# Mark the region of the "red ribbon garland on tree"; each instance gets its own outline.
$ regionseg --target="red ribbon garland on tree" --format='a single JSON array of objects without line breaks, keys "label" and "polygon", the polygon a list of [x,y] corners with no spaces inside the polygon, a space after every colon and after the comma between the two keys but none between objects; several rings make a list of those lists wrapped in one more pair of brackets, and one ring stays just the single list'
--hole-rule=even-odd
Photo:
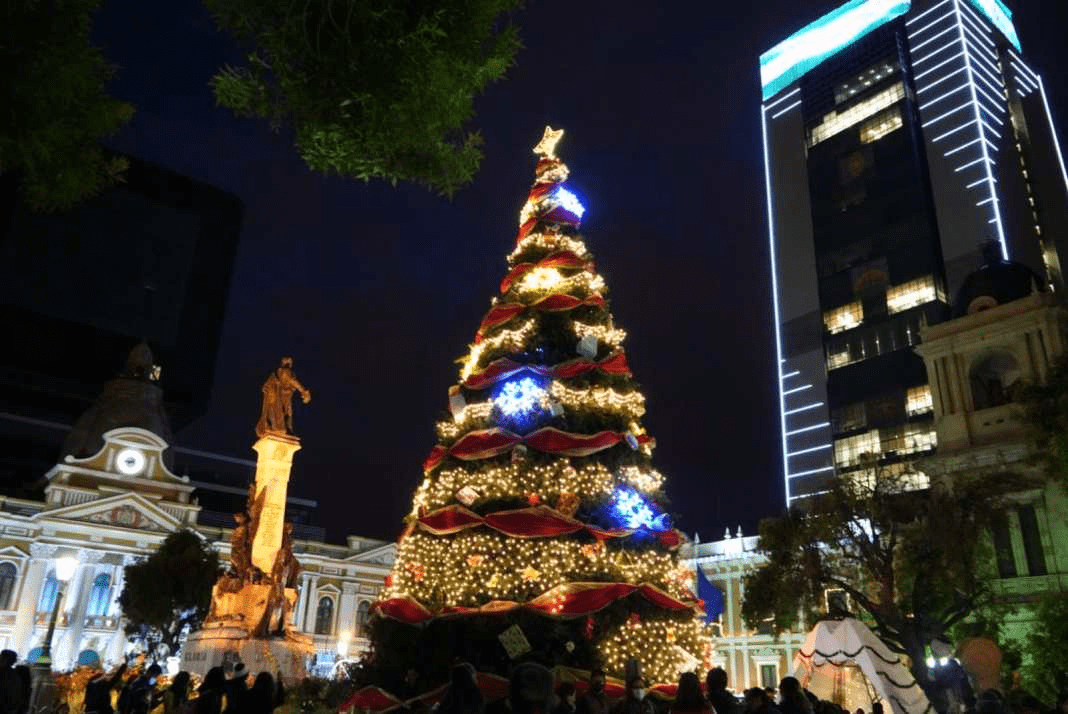
[{"label": "red ribbon garland on tree", "polygon": [[[448,455],[467,461],[489,458],[503,453],[520,444],[547,453],[569,456],[587,456],[612,447],[626,439],[627,433],[604,431],[591,435],[574,434],[551,427],[544,427],[524,436],[499,428],[471,431],[448,448],[440,444],[435,446],[423,464],[424,473],[431,471]],[[639,444],[655,443],[654,439],[646,434],[635,437]]]},{"label": "red ribbon garland on tree", "polygon": [[602,296],[594,295],[582,299],[566,294],[554,294],[541,299],[528,306],[520,303],[502,303],[491,308],[482,321],[475,337],[475,344],[479,343],[487,330],[506,323],[519,314],[529,309],[555,312],[568,311],[584,305],[590,305],[605,308],[607,304]]},{"label": "red ribbon garland on tree", "polygon": [[482,390],[521,371],[528,371],[543,377],[562,378],[571,378],[596,370],[608,374],[629,376],[631,373],[624,352],[620,349],[599,362],[588,358],[578,358],[549,367],[538,365],[522,365],[508,358],[498,358],[481,371],[473,374],[462,383],[463,387],[473,390]]},{"label": "red ribbon garland on tree", "polygon": [[471,528],[485,525],[506,535],[519,538],[550,537],[572,534],[584,530],[601,540],[632,535],[635,531],[631,529],[604,530],[581,522],[547,506],[502,511],[481,516],[462,506],[452,505],[434,511],[418,519],[419,526],[433,535],[447,535]]},{"label": "red ribbon garland on tree", "polygon": [[376,602],[371,609],[385,616],[411,624],[420,624],[439,617],[452,617],[507,613],[521,608],[548,616],[566,618],[583,617],[599,611],[619,600],[637,593],[654,604],[665,609],[677,612],[692,610],[698,612],[703,611],[703,601],[684,602],[648,583],[637,585],[626,583],[570,583],[560,585],[525,603],[513,601],[492,601],[479,607],[446,607],[437,616],[422,604],[410,596],[397,597]]},{"label": "red ribbon garland on tree", "polygon": [[557,251],[534,263],[520,263],[511,270],[502,281],[500,285],[500,293],[506,293],[514,283],[517,280],[531,270],[538,268],[566,268],[585,269],[592,272],[595,265],[591,262],[584,261],[571,251]]}]

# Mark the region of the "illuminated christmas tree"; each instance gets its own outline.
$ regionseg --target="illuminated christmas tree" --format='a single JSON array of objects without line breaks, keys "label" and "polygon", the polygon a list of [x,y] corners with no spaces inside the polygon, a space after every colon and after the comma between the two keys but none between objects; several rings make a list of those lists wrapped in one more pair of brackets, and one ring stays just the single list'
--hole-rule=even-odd
[{"label": "illuminated christmas tree", "polygon": [[653,441],[640,425],[645,401],[629,369],[623,348],[625,333],[614,325],[592,257],[577,231],[584,208],[564,185],[569,170],[554,152],[563,132],[547,129],[537,148],[536,181],[520,214],[517,246],[508,258],[508,270],[463,362],[458,383],[449,390],[449,415],[436,425],[439,442],[424,463],[425,479],[415,494],[393,571],[376,609],[374,662],[379,672],[403,673],[412,667],[432,681],[443,680],[455,656],[470,661],[479,671],[506,675],[514,662],[529,660],[584,669],[602,665],[611,676],[622,677],[628,659],[637,658],[649,683],[675,683],[680,672],[708,668],[712,642],[698,615],[699,604],[689,587],[693,576],[677,559],[678,535],[663,510],[662,476],[652,466]]}]

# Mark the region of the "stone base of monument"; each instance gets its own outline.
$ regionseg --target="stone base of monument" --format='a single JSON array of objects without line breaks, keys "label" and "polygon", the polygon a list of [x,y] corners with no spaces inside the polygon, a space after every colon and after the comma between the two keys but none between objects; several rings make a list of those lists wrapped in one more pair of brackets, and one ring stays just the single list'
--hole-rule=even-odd
[{"label": "stone base of monument", "polygon": [[253,675],[262,671],[275,675],[280,672],[287,684],[297,682],[307,676],[310,663],[315,651],[311,637],[291,632],[282,637],[252,638],[243,627],[218,622],[206,624],[204,628],[189,635],[182,649],[181,669],[203,676],[213,667],[239,661],[244,663],[248,671]]},{"label": "stone base of monument", "polygon": [[[203,676],[210,668],[241,661],[252,675],[264,671],[274,675],[280,671],[287,682],[299,681],[307,674],[314,647],[311,637],[291,631],[276,635],[260,634],[270,631],[269,621],[273,589],[271,585],[242,582],[223,575],[214,588],[212,612],[200,630],[189,635],[182,649],[181,669]],[[296,590],[287,587],[284,591],[284,600],[290,612],[296,599]]]}]

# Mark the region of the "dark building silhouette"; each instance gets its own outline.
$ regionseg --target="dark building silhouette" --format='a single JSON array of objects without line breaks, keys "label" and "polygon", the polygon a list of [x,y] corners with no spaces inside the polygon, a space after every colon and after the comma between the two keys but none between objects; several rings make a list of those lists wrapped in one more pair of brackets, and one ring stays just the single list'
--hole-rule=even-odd
[{"label": "dark building silhouette", "polygon": [[[0,355],[0,480],[21,482],[42,475],[55,461],[64,437],[48,424],[69,426],[92,405],[106,379],[114,392],[159,389],[157,410],[165,408],[177,430],[204,412],[210,399],[219,342],[242,221],[242,205],[235,195],[130,156],[130,167],[125,181],[63,214],[35,215],[21,202],[14,182],[8,176],[0,187],[0,324],[4,324],[4,348]],[[160,363],[168,365],[155,386],[144,380],[131,380],[124,372],[122,358],[139,342],[146,342]]]}]

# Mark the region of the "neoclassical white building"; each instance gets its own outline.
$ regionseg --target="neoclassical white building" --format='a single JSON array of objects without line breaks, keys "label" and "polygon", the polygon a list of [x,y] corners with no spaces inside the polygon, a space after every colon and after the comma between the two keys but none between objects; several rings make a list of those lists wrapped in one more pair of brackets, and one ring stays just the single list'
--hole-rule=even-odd
[{"label": "neoclassical white building", "polygon": [[[164,456],[168,443],[148,429],[132,426],[113,428],[102,435],[103,447],[88,457],[67,456],[46,474],[45,499],[41,501],[0,496],[0,647],[14,649],[22,658],[32,658],[42,645],[57,596],[62,598],[52,646],[56,670],[67,670],[80,663],[118,664],[128,648],[118,601],[123,585],[124,567],[156,549],[167,535],[182,528],[194,529],[215,545],[223,561],[228,557],[230,529],[201,524],[196,485],[168,470]],[[377,597],[394,558],[395,544],[352,536],[344,546],[296,538],[293,549],[303,568],[294,620],[299,629],[314,637],[320,670],[333,664],[341,643],[353,656],[368,647],[364,627],[371,602]],[[57,581],[55,563],[59,557],[76,557],[78,567],[65,588]]]}]

